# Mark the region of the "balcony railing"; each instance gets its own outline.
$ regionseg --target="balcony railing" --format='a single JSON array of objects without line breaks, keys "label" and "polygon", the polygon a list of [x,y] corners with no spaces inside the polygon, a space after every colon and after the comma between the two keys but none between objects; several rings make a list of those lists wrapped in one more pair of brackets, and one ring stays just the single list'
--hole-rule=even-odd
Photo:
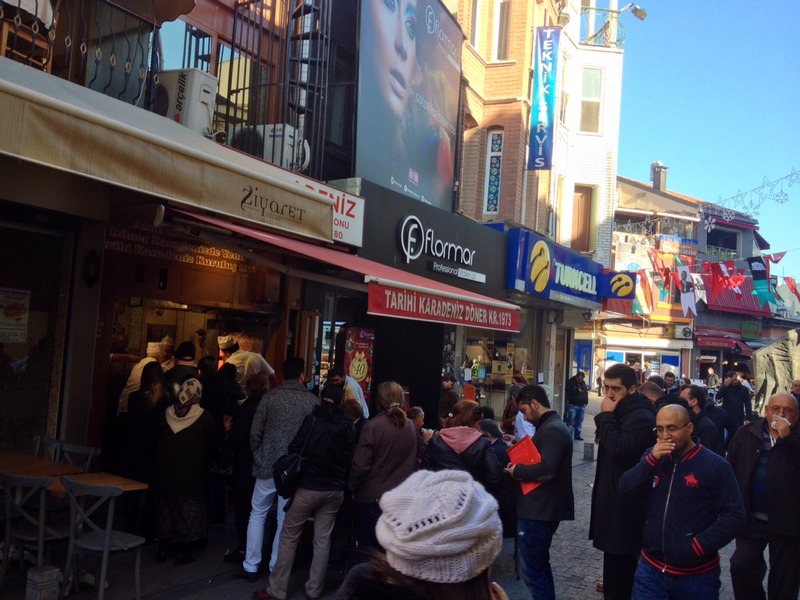
[{"label": "balcony railing", "polygon": [[731,249],[727,248],[708,245],[705,252],[707,255],[714,257],[724,260],[736,259],[740,256],[738,251]]}]

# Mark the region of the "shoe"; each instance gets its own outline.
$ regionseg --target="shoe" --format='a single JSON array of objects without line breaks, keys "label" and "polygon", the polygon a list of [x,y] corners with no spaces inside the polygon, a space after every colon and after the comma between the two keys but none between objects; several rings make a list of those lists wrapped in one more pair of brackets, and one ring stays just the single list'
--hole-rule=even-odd
[{"label": "shoe", "polygon": [[250,583],[256,582],[259,577],[257,572],[249,572],[243,568],[233,573],[233,578],[241,579]]},{"label": "shoe", "polygon": [[225,553],[223,559],[225,563],[241,565],[245,558],[247,554],[234,550],[227,549]]},{"label": "shoe", "polygon": [[598,583],[597,582],[596,589],[598,592],[602,592],[604,591],[604,587],[602,582]]},{"label": "shoe", "polygon": [[255,591],[252,595],[253,600],[278,600],[273,596],[265,589]]},{"label": "shoe", "polygon": [[575,440],[578,441],[582,441],[585,440],[581,437],[575,437]]}]

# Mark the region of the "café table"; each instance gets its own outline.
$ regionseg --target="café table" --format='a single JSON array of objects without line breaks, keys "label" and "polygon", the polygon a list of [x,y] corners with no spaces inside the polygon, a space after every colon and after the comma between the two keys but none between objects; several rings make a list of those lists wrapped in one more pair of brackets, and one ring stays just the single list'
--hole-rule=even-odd
[{"label": "caf\u00e9 table", "polygon": [[16,476],[33,477],[68,475],[74,475],[82,473],[84,469],[76,466],[58,462],[17,451],[0,450],[0,471]]},{"label": "caf\u00e9 table", "polygon": [[[108,487],[118,487],[122,489],[124,493],[128,492],[148,490],[149,485],[146,483],[105,472],[98,472],[82,473],[78,474],[63,474],[69,476],[73,480],[80,483]],[[56,497],[67,498],[67,492],[60,480],[60,476],[54,476],[52,484],[47,488],[48,492]]]}]

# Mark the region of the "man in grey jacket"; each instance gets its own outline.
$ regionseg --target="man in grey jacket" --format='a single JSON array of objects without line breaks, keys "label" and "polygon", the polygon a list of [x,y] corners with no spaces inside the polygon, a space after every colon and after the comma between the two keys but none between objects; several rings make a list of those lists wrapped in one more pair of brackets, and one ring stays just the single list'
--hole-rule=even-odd
[{"label": "man in grey jacket", "polygon": [[[256,480],[252,498],[252,508],[248,524],[246,556],[241,569],[233,576],[252,582],[258,578],[257,572],[261,562],[265,520],[276,494],[272,468],[276,460],[287,451],[304,418],[309,414],[317,403],[316,397],[310,393],[305,385],[305,363],[303,359],[294,357],[286,360],[283,366],[283,382],[263,396],[257,408],[250,432],[250,444],[254,459],[252,472]],[[285,514],[284,508],[288,500],[279,497],[277,513],[278,521],[269,568],[273,569],[277,558],[278,543]]]},{"label": "man in grey jacket", "polygon": [[520,488],[517,492],[517,528],[522,575],[535,600],[551,600],[555,598],[554,585],[549,553],[553,536],[561,520],[574,520],[574,497],[572,483],[572,437],[566,425],[555,411],[551,410],[550,402],[544,389],[537,385],[527,385],[517,395],[517,404],[527,419],[536,425],[536,432],[532,440],[541,457],[540,461],[534,464],[509,464],[505,470],[519,481],[537,483],[538,487],[526,493]]}]

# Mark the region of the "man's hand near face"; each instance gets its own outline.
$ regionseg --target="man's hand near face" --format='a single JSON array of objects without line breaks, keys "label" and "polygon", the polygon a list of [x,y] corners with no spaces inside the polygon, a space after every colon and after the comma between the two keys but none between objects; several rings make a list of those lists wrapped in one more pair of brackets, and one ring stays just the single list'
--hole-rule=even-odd
[{"label": "man's hand near face", "polygon": [[616,409],[617,403],[612,399],[608,396],[604,396],[601,402],[601,412],[611,412]]}]

